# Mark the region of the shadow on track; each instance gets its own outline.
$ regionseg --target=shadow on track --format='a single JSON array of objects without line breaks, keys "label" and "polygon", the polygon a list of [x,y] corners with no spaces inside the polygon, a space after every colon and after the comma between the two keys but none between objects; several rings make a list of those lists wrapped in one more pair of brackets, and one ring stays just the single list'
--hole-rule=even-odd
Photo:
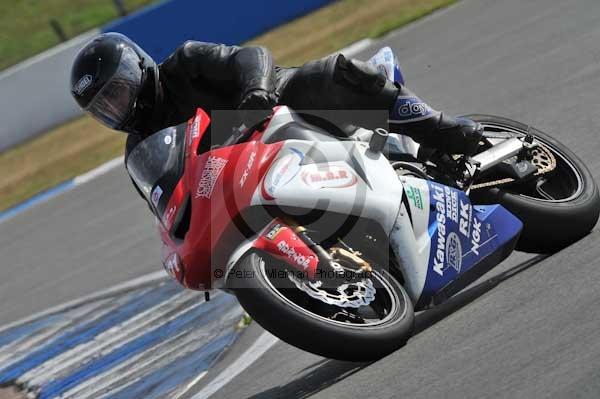
[{"label": "shadow on track", "polygon": [[[371,364],[372,363],[359,363],[345,362],[327,359],[323,359],[301,371],[296,379],[285,385],[272,388],[250,397],[254,399],[283,398],[306,398],[328,387],[341,381]],[[415,327],[415,335],[421,332],[472,302],[510,278],[532,267],[548,257],[550,255],[538,255],[511,268],[500,274],[461,292],[452,297],[445,302],[429,310],[422,312],[416,316]]]},{"label": "shadow on track", "polygon": [[372,363],[358,363],[338,361],[329,359],[323,359],[308,367],[301,371],[299,377],[285,385],[272,388],[248,398],[250,399],[289,398],[297,398],[301,399],[306,398],[346,378]]}]

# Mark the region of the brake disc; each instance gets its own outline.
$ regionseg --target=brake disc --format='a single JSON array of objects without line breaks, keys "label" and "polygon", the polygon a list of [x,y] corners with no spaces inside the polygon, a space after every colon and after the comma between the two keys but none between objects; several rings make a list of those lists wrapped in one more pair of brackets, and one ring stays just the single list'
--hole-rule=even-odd
[{"label": "brake disc", "polygon": [[[538,168],[534,176],[540,176],[548,173],[552,171],[556,168],[557,164],[554,154],[545,146],[538,143],[538,146],[531,151],[533,156],[531,163]],[[512,178],[505,178],[492,181],[482,182],[471,185],[471,190],[492,187],[497,187],[512,183],[516,180]]]},{"label": "brake disc", "polygon": [[368,305],[375,299],[376,290],[371,280],[367,278],[357,282],[345,283],[337,287],[335,291],[322,289],[323,281],[312,282],[299,279],[291,273],[287,276],[296,286],[300,290],[304,292],[311,297],[319,300],[327,304],[345,308],[357,308]]}]

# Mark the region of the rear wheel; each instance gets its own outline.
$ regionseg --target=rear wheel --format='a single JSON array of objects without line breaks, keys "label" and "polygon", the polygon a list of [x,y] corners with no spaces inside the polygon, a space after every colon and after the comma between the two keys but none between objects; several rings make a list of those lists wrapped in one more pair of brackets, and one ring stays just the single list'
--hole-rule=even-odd
[{"label": "rear wheel", "polygon": [[590,232],[597,222],[600,211],[600,199],[597,186],[591,174],[582,161],[568,148],[547,134],[518,122],[501,117],[482,115],[472,115],[467,117],[482,124],[486,135],[500,138],[521,137],[530,133],[541,146],[536,151],[533,162],[543,173],[538,174],[535,178],[524,182],[505,182],[495,186],[487,187],[481,182],[475,182],[476,188],[470,194],[472,202],[482,204],[501,204],[518,217],[525,225],[517,246],[518,250],[540,253],[554,252],[573,243]]},{"label": "rear wheel", "polygon": [[282,273],[282,264],[265,254],[253,253],[241,260],[229,277],[228,285],[233,290],[244,309],[263,327],[289,344],[325,357],[350,361],[367,361],[380,358],[404,345],[412,333],[414,325],[414,311],[410,299],[396,278],[384,270],[374,270],[368,277],[357,282],[326,289],[318,282],[314,283],[299,279],[291,273]]}]

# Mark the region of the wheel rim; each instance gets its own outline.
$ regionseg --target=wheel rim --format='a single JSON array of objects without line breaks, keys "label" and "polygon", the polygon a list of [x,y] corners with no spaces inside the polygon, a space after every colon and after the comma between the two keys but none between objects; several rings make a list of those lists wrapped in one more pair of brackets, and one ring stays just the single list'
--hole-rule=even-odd
[{"label": "wheel rim", "polygon": [[[581,173],[578,169],[561,150],[552,143],[541,137],[534,135],[535,140],[549,150],[556,159],[557,164],[555,170],[547,174],[541,175],[535,180],[535,187],[529,186],[520,188],[528,188],[530,192],[526,193],[511,190],[508,186],[505,190],[519,196],[543,202],[547,202],[558,203],[571,201],[581,195],[583,191],[583,179]],[[492,135],[499,138],[507,137],[522,137],[528,134],[528,131],[499,123],[481,122],[486,136]]]},{"label": "wheel rim", "polygon": [[[399,313],[402,315],[395,320],[402,320],[407,310],[406,303],[408,299],[402,291],[402,297],[398,296],[389,279],[379,272],[375,271],[371,274],[371,279],[376,289],[375,298],[369,305],[357,308],[355,316],[360,316],[353,320],[344,313],[350,311],[346,308],[338,308],[320,301],[306,294],[291,284],[290,285],[275,284],[267,271],[267,262],[259,255],[259,269],[263,278],[267,283],[269,287],[277,296],[282,301],[299,311],[315,319],[334,325],[357,328],[375,328],[387,324]],[[339,320],[340,316],[344,321]]]}]

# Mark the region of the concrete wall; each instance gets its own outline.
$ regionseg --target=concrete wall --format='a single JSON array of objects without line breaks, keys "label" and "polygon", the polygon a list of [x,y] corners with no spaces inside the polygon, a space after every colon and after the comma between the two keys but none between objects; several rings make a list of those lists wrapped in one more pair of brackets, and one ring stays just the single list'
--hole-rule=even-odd
[{"label": "concrete wall", "polygon": [[[320,7],[333,0],[278,1],[274,0],[233,1],[169,0],[130,15],[104,27],[102,31],[118,31],[131,37],[160,62],[181,43],[190,39],[235,44],[245,41],[276,26]],[[54,126],[80,115],[81,111],[70,96],[69,85],[71,63],[78,50],[92,37],[101,31],[90,32],[51,49],[0,74],[0,152],[44,132]]]},{"label": "concrete wall", "polygon": [[0,76],[0,152],[37,135],[56,125],[80,115],[81,111],[70,95],[69,88],[69,78],[71,63],[78,50],[92,37],[99,31],[92,31],[62,44],[22,63],[3,71]]}]

